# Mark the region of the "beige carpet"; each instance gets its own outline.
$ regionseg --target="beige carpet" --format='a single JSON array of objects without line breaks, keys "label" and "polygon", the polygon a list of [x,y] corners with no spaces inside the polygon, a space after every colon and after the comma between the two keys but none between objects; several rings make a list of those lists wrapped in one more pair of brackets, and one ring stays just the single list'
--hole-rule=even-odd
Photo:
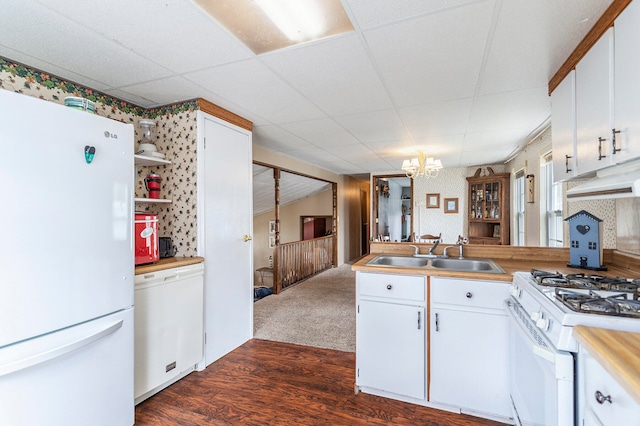
[{"label": "beige carpet", "polygon": [[339,267],[327,270],[277,295],[270,295],[254,303],[254,337],[262,339],[351,352],[355,352],[355,272],[351,272],[351,264],[345,264]]}]

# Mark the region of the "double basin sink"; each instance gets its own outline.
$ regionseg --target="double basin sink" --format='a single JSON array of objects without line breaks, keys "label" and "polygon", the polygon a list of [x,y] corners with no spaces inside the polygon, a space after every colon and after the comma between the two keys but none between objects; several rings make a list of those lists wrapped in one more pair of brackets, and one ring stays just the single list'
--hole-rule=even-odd
[{"label": "double basin sink", "polygon": [[463,259],[448,257],[449,258],[439,257],[419,257],[396,255],[380,254],[366,263],[365,266],[382,266],[400,268],[418,268],[434,270],[453,271],[476,272],[504,274],[505,272],[496,262],[490,259],[471,259],[463,258]]}]

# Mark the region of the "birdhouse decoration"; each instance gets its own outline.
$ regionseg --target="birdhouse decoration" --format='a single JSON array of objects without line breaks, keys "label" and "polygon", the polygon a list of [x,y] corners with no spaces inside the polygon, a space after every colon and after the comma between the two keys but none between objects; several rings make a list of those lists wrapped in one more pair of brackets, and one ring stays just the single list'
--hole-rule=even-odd
[{"label": "birdhouse decoration", "polygon": [[601,224],[602,220],[582,209],[581,211],[564,219],[569,223],[570,249],[570,261],[567,266],[571,267],[595,270],[606,270],[607,268],[602,265],[603,250],[601,245],[602,235],[602,229]]}]

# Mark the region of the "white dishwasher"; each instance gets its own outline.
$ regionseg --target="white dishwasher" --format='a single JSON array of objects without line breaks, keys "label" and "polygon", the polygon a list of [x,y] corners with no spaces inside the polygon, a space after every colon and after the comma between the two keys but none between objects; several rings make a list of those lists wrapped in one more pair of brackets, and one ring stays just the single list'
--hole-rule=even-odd
[{"label": "white dishwasher", "polygon": [[203,285],[204,263],[198,263],[135,276],[135,373],[134,388],[135,404],[139,403],[193,371],[196,365],[203,358]]}]

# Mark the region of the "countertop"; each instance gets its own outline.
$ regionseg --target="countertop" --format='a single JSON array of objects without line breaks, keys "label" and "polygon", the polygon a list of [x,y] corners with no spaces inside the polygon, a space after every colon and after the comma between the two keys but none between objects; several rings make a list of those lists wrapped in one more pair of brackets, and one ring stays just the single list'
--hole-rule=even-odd
[{"label": "countertop", "polygon": [[163,258],[158,261],[151,264],[140,265],[135,267],[135,275],[145,274],[167,269],[199,263],[204,262],[204,257],[170,257],[168,258]]},{"label": "countertop", "polygon": [[533,268],[552,272],[556,271],[567,274],[574,273],[578,273],[595,274],[614,277],[621,276],[632,278],[640,277],[638,274],[626,269],[614,267],[609,267],[607,271],[597,271],[567,267],[566,261],[547,261],[538,260],[508,259],[492,258],[505,272],[505,274],[474,272],[451,271],[419,268],[401,268],[385,266],[365,266],[366,262],[372,259],[380,253],[375,254],[371,254],[361,259],[352,266],[352,270],[359,271],[415,275],[423,275],[458,278],[463,278],[483,280],[511,282],[513,278],[514,273],[520,271],[529,271]]},{"label": "countertop", "polygon": [[629,332],[582,326],[574,326],[574,333],[577,340],[619,383],[640,404],[640,333]]},{"label": "countertop", "polygon": [[[385,266],[364,266],[367,262],[379,254],[411,255],[414,249],[404,243],[377,243],[371,245],[371,254],[361,259],[352,266],[352,270],[369,272],[435,276],[509,282],[513,280],[513,274],[518,271],[528,271],[535,269],[568,274],[575,273],[595,274],[613,277],[640,278],[640,272],[635,266],[633,270],[628,268],[640,264],[640,258],[635,255],[630,255],[618,252],[606,253],[607,257],[604,262],[608,269],[604,271],[598,271],[568,267],[569,249],[563,248],[499,246],[464,245],[464,258],[486,258],[494,260],[505,272],[505,274],[449,271],[419,268],[401,268]],[[432,244],[419,244],[421,253],[425,253]],[[442,254],[442,245],[437,249],[436,254]],[[457,253],[457,250],[448,254]]]}]

